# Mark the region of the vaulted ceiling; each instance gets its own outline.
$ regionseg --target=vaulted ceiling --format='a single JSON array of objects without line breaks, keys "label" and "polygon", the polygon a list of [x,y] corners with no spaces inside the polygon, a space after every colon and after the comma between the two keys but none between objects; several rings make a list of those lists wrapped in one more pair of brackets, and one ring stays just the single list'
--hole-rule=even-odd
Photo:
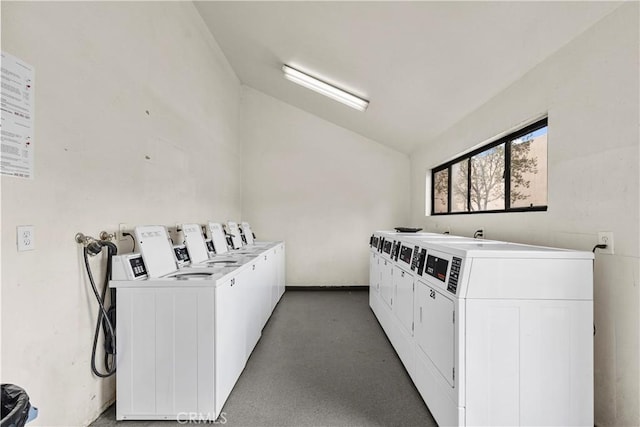
[{"label": "vaulted ceiling", "polygon": [[[403,152],[410,153],[418,144],[428,142],[510,85],[543,60],[619,6],[618,2],[284,2],[205,1],[194,3],[242,83],[334,123]],[[359,112],[283,79],[281,68],[284,63],[294,65],[371,101],[367,112]]]}]

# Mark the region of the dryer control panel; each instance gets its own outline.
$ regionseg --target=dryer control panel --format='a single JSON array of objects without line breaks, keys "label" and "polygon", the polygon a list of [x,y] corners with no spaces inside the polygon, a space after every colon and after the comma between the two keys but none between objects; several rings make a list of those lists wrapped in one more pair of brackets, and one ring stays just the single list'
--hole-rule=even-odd
[{"label": "dryer control panel", "polygon": [[399,245],[400,247],[400,254],[399,256],[400,260],[409,265],[412,263],[412,259],[413,249],[410,247],[403,245]]},{"label": "dryer control panel", "polygon": [[399,254],[401,245],[400,242],[401,241],[396,241],[394,240],[391,256],[392,259],[396,261],[398,261]]},{"label": "dryer control panel", "polygon": [[415,246],[414,248],[412,261],[411,262],[411,270],[416,272],[420,276],[422,276],[424,270],[424,266],[427,252],[426,249],[420,248],[419,246]]},{"label": "dryer control panel", "polygon": [[388,240],[383,240],[383,244],[382,251],[385,253],[391,256],[393,244],[392,241]]},{"label": "dryer control panel", "polygon": [[462,259],[457,257],[452,258],[451,270],[449,276],[449,280],[447,290],[455,295],[457,291],[458,282],[460,274]]},{"label": "dryer control panel", "polygon": [[449,263],[447,259],[437,257],[429,254],[427,257],[426,264],[425,273],[437,279],[442,282],[445,282],[447,275]]},{"label": "dryer control panel", "polygon": [[463,259],[452,255],[433,250],[426,251],[426,258],[424,262],[424,274],[435,279],[432,284],[455,295],[457,294],[458,285],[461,278]]}]

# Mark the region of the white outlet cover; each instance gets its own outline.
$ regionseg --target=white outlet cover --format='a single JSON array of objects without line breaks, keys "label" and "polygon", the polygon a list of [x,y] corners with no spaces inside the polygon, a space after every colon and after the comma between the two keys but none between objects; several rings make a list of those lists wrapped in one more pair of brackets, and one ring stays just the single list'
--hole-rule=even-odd
[{"label": "white outlet cover", "polygon": [[35,249],[35,226],[29,225],[25,226],[17,226],[17,247],[18,251],[29,251]]},{"label": "white outlet cover", "polygon": [[614,254],[614,232],[609,231],[598,232],[598,244],[605,244],[608,246],[603,249],[599,249],[599,253],[604,254]]}]

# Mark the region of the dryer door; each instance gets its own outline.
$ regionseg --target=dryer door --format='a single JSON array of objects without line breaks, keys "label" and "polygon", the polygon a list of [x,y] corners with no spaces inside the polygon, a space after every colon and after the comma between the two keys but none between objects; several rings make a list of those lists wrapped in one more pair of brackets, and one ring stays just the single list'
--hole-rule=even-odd
[{"label": "dryer door", "polygon": [[381,274],[380,289],[380,293],[383,300],[390,309],[393,304],[394,293],[393,280],[393,269],[391,261],[386,260],[381,257],[380,260]]},{"label": "dryer door", "polygon": [[454,383],[455,328],[455,307],[454,302],[439,291],[419,280],[416,286],[416,323],[414,335],[421,350],[425,353],[447,382],[453,387]]},{"label": "dryer door", "polygon": [[406,334],[413,335],[412,327],[414,312],[413,314],[414,304],[414,291],[413,287],[414,283],[413,275],[399,268],[394,266],[393,278],[395,290],[396,299],[393,306],[393,311],[396,316],[405,330]]}]

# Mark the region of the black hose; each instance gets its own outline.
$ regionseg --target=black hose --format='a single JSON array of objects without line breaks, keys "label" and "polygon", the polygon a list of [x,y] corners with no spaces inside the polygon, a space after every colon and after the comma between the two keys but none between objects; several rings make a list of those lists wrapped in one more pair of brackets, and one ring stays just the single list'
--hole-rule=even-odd
[{"label": "black hose", "polygon": [[[111,294],[111,306],[108,311],[105,307],[105,299],[109,281],[111,277],[111,268],[113,255],[117,254],[117,248],[112,242],[100,241],[100,245],[107,247],[108,260],[104,283],[101,294],[98,292],[88,260],[89,251],[86,246],[83,252],[86,271],[95,297],[99,306],[99,312],[96,324],[92,349],[91,362],[91,370],[98,377],[105,378],[114,374],[116,370],[115,359],[116,354],[115,337],[115,330],[109,314],[113,314],[115,306],[113,298],[114,294]],[[95,361],[99,334],[102,323],[105,340],[105,347],[109,342],[112,348],[111,357],[111,363],[109,363],[109,351],[105,351],[104,363],[106,372],[105,374],[97,370]]]}]

